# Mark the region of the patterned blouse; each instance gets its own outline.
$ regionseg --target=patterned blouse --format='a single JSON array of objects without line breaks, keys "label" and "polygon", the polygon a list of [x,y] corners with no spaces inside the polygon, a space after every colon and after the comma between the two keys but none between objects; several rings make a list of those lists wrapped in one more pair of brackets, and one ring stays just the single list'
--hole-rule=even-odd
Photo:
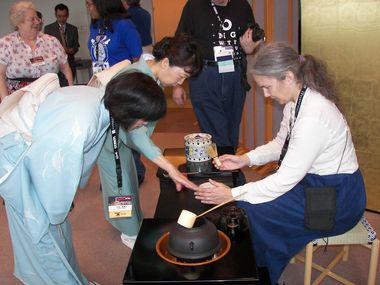
[{"label": "patterned blouse", "polygon": [[34,51],[32,51],[31,47],[22,40],[18,32],[17,31],[5,36],[0,39],[0,64],[5,65],[6,67],[6,74],[9,94],[18,89],[26,85],[30,82],[46,73],[58,73],[60,65],[67,62],[67,56],[61,44],[56,38],[41,32],[37,35],[36,47]]}]

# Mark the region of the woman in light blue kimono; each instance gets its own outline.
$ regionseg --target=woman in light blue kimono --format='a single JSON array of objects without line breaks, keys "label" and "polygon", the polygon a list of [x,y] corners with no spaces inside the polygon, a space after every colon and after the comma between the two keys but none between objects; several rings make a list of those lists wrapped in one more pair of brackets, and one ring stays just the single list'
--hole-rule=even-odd
[{"label": "woman in light blue kimono", "polygon": [[[141,73],[126,73],[116,77],[108,84],[104,97],[104,105],[102,99],[104,92],[96,88],[85,86],[73,86],[59,89],[58,79],[55,74],[47,74],[31,84],[7,97],[0,105],[0,194],[5,203],[14,255],[14,274],[22,283],[30,285],[68,285],[91,284],[82,274],[77,263],[72,243],[70,224],[67,218],[72,201],[78,188],[85,185],[92,171],[105,139],[110,120],[108,108],[117,122],[126,130],[140,127],[150,120],[157,120],[166,113],[166,101],[162,90],[151,77]],[[121,94],[117,100],[117,104],[113,104],[113,97]],[[112,86],[117,86],[118,93],[114,92]],[[123,110],[116,111],[121,104]],[[149,108],[140,107],[149,105]]]},{"label": "woman in light blue kimono", "polygon": [[[132,158],[132,148],[141,153],[147,158],[166,171],[176,184],[179,191],[182,184],[187,188],[196,189],[196,185],[187,180],[169,161],[165,159],[160,150],[153,142],[150,138],[155,126],[155,122],[149,122],[146,126],[129,132],[125,132],[121,130],[119,136],[120,140],[119,145],[122,173],[122,190],[120,194],[118,187],[115,166],[114,149],[113,149],[111,132],[109,131],[104,145],[98,160],[98,168],[102,186],[105,218],[117,229],[121,232],[121,238],[123,243],[132,249],[143,218],[139,200],[139,188],[135,164]],[[153,51],[153,56],[143,55],[138,62],[121,69],[119,73],[134,71],[140,71],[152,77],[163,86],[173,86],[182,84],[185,79],[198,73],[202,67],[199,48],[189,36],[183,34],[173,37],[166,37],[155,45]],[[109,218],[108,197],[121,195],[132,195],[132,216],[123,218]]]}]

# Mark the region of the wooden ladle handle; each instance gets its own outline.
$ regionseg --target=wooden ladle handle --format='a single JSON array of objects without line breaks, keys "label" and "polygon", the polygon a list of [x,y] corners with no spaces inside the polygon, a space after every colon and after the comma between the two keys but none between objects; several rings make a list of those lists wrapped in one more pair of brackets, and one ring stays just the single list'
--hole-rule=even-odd
[{"label": "wooden ladle handle", "polygon": [[246,191],[244,192],[243,192],[236,196],[224,202],[213,207],[198,215],[197,214],[197,218],[198,218],[218,208],[228,203],[233,201],[237,198],[247,193],[247,191]]}]

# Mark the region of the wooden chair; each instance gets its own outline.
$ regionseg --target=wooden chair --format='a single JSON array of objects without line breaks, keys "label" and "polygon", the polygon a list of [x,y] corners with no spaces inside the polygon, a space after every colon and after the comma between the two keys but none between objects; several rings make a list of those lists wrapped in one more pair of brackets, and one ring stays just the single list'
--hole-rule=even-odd
[{"label": "wooden chair", "polygon": [[[325,247],[327,238],[323,238],[312,241],[306,247],[304,256],[298,255],[292,259],[291,263],[295,263],[295,260],[299,260],[305,263],[304,285],[317,285],[327,276],[328,276],[346,285],[353,285],[355,284],[332,271],[335,266],[341,261],[348,261],[349,245],[359,244],[370,249],[371,252],[367,285],[375,285],[377,266],[379,254],[379,241],[376,237],[376,233],[366,219],[363,217],[357,225],[346,233],[328,238],[328,246],[333,245],[341,245],[342,249],[329,264],[325,267],[313,262],[313,252],[317,250],[320,247]],[[313,268],[321,272],[317,278],[311,283],[311,274]]]}]

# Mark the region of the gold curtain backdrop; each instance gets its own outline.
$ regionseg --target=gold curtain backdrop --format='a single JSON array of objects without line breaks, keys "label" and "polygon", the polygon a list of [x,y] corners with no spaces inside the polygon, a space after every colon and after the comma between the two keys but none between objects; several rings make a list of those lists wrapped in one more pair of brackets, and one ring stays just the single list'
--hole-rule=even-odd
[{"label": "gold curtain backdrop", "polygon": [[371,210],[380,211],[380,0],[301,0],[301,46],[302,53],[315,55],[325,60],[335,76],[342,103],[343,110],[351,129],[360,165],[365,181],[367,193],[367,208]]}]

